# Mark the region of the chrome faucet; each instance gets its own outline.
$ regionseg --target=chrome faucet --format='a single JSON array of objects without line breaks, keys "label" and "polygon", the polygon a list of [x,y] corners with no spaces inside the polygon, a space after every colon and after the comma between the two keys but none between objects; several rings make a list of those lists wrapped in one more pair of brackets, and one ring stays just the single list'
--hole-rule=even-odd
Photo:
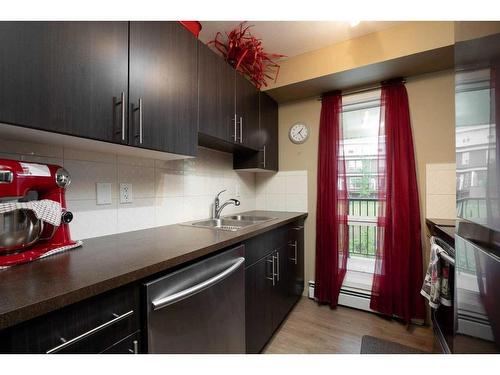
[{"label": "chrome faucet", "polygon": [[219,197],[222,193],[226,191],[227,190],[221,190],[216,196],[214,200],[213,207],[213,213],[212,215],[213,219],[220,219],[220,216],[222,209],[228,205],[233,204],[236,206],[240,206],[240,201],[236,199],[230,199],[225,202],[221,205],[220,202]]}]

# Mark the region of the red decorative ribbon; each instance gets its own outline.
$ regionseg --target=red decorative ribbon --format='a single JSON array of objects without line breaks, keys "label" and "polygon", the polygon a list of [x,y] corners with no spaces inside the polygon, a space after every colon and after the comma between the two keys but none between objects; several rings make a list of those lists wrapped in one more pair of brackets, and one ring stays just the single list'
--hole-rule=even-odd
[{"label": "red decorative ribbon", "polygon": [[280,65],[274,60],[286,56],[279,54],[270,54],[263,51],[262,40],[255,37],[248,31],[253,25],[246,26],[246,21],[239,24],[239,26],[228,33],[225,33],[227,39],[225,42],[221,32],[217,32],[215,39],[207,44],[213,44],[216,49],[222,54],[226,61],[236,69],[248,77],[253,84],[258,88],[267,85],[266,79],[270,79],[276,81],[279,73]]}]

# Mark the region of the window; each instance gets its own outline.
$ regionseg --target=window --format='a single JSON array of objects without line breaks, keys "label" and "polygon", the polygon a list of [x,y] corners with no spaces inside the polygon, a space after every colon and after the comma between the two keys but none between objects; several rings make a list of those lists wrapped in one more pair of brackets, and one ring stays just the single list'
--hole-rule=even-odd
[{"label": "window", "polygon": [[343,97],[343,144],[346,161],[346,175],[349,204],[349,257],[346,277],[342,288],[353,288],[371,291],[372,276],[376,251],[377,223],[377,213],[378,147],[378,140],[380,109],[380,91],[377,90]]},{"label": "window", "polygon": [[377,179],[378,173],[377,166],[378,138],[380,111],[380,91],[374,91],[343,97],[343,143],[346,160],[346,174],[349,203],[349,248],[351,257],[374,258],[376,250],[376,218],[377,196]]}]

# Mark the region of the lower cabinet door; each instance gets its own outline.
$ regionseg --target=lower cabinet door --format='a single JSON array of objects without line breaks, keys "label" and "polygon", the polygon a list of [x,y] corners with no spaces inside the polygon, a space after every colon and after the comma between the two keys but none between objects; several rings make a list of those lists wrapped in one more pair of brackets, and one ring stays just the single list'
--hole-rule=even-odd
[{"label": "lower cabinet door", "polygon": [[288,246],[284,245],[276,250],[273,254],[275,263],[275,271],[276,269],[275,278],[275,285],[273,289],[274,295],[273,300],[274,304],[273,309],[273,326],[275,330],[283,321],[293,305],[290,296],[290,286],[292,282],[293,274],[293,268],[289,262]]},{"label": "lower cabinet door", "polygon": [[289,231],[287,249],[288,254],[287,257],[287,269],[288,273],[287,284],[287,291],[290,307],[291,308],[302,295],[305,283],[304,278],[304,227],[302,221],[292,226]]},{"label": "lower cabinet door", "polygon": [[272,270],[273,255],[270,254],[246,269],[246,333],[246,353],[259,353],[270,338],[274,330],[273,319],[274,292]]}]

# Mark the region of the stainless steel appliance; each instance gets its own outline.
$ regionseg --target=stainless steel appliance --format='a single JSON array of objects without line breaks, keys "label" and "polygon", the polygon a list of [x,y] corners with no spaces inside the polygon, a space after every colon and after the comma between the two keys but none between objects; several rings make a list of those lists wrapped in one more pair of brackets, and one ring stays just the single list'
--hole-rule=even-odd
[{"label": "stainless steel appliance", "polygon": [[188,353],[192,354],[203,353],[245,353],[245,298],[244,245],[235,248],[201,261],[145,284],[146,291],[147,349],[149,353]]},{"label": "stainless steel appliance", "polygon": [[458,224],[455,242],[456,257],[455,276],[455,333],[453,343],[453,353],[500,353],[500,168],[500,22],[489,22],[489,34],[478,37],[472,22],[456,22],[455,62],[456,66],[455,83],[457,186],[457,216],[462,219]]}]

